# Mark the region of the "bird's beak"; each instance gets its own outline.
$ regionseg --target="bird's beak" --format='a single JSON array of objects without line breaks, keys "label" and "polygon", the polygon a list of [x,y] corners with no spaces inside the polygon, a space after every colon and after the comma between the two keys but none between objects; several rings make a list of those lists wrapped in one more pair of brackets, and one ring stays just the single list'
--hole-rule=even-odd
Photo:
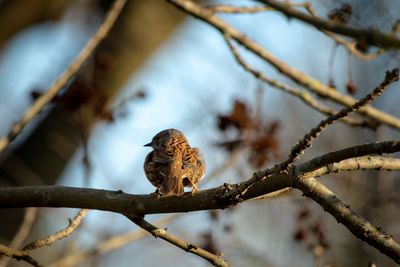
[{"label": "bird's beak", "polygon": [[144,147],[151,147],[152,145],[151,141],[150,143],[144,145]]}]

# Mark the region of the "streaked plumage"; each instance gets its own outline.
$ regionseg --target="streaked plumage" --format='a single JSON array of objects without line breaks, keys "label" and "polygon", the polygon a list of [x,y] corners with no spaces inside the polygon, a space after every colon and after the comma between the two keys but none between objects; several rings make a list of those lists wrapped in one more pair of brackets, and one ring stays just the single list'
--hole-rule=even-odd
[{"label": "streaked plumage", "polygon": [[195,184],[196,184],[205,176],[205,164],[202,156],[197,148],[191,148],[185,136],[179,131],[175,129],[169,129],[160,132],[154,136],[151,143],[144,145],[146,146],[150,146],[154,149],[146,157],[144,164],[144,170],[147,178],[157,188],[157,192],[163,195],[181,195],[184,193],[183,186],[188,187],[193,187],[192,193],[198,190]]}]

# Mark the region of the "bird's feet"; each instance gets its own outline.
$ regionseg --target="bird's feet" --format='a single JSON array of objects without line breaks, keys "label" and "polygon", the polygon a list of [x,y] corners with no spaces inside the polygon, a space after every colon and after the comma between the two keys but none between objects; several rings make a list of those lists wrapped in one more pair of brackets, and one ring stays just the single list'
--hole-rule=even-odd
[{"label": "bird's feet", "polygon": [[199,191],[199,190],[195,184],[192,184],[193,188],[191,192],[192,197],[193,196],[195,192]]}]

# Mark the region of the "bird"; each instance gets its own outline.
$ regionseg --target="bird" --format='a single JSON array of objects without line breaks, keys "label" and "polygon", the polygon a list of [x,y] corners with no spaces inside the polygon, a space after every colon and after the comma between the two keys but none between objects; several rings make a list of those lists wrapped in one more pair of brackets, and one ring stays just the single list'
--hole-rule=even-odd
[{"label": "bird", "polygon": [[198,148],[192,148],[189,144],[183,133],[175,129],[168,129],[160,132],[155,135],[150,143],[143,145],[154,149],[146,157],[144,163],[144,168],[145,174],[150,183],[157,188],[156,191],[157,196],[162,195],[176,195],[181,196],[184,192],[184,187],[193,187],[192,192],[192,196],[198,189],[196,185],[205,175],[205,164],[204,159]]}]

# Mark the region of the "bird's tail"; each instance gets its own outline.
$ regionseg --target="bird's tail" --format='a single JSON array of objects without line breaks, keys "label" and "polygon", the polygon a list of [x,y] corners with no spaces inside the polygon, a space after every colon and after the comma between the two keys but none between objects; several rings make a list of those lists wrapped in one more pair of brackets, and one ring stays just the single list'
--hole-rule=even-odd
[{"label": "bird's tail", "polygon": [[164,178],[163,182],[159,189],[159,192],[163,195],[182,195],[184,192],[183,184],[182,179],[177,176],[172,176],[174,177],[168,177]]}]

